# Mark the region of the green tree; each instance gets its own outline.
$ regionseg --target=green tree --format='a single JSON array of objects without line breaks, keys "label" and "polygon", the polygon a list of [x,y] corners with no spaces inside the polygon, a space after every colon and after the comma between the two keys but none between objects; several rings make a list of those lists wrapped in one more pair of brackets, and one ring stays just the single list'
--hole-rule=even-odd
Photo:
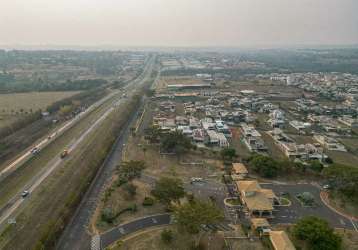
[{"label": "green tree", "polygon": [[140,178],[142,172],[145,168],[146,167],[144,162],[142,161],[134,161],[130,160],[132,161],[127,161],[122,163],[121,165],[117,166],[117,169],[121,178],[131,181],[136,178]]},{"label": "green tree", "polygon": [[219,223],[224,217],[221,210],[215,206],[214,202],[206,202],[195,200],[194,201],[186,203],[175,208],[174,213],[177,224],[182,228],[189,233],[194,234],[199,233],[201,225],[212,224]]},{"label": "green tree", "polygon": [[329,180],[333,189],[341,194],[343,198],[355,202],[353,203],[358,203],[358,168],[350,166],[342,165],[334,163],[331,166],[324,169],[323,172],[324,177]]},{"label": "green tree", "polygon": [[157,126],[151,126],[151,127],[145,130],[146,138],[147,139],[151,142],[149,143],[159,143],[160,141],[160,137],[162,134],[160,128]]},{"label": "green tree", "polygon": [[166,152],[172,152],[176,153],[179,157],[184,153],[194,148],[193,143],[192,145],[191,140],[180,132],[179,131],[175,131],[164,135],[161,138],[161,148]]},{"label": "green tree", "polygon": [[116,216],[112,209],[110,208],[106,208],[102,211],[101,216],[101,220],[106,222],[108,223],[112,223]]},{"label": "green tree", "polygon": [[253,154],[249,159],[249,164],[253,169],[255,171],[261,175],[261,176],[269,178],[275,177],[277,176],[280,169],[280,164],[272,158],[271,157],[257,154]]},{"label": "green tree", "polygon": [[122,186],[122,188],[131,196],[129,197],[134,197],[136,194],[137,186],[136,186],[132,183],[127,183]]},{"label": "green tree", "polygon": [[225,148],[221,150],[220,154],[222,158],[224,161],[227,160],[231,161],[238,156],[235,149],[233,148]]},{"label": "green tree", "polygon": [[340,250],[341,248],[342,240],[340,236],[336,234],[326,221],[314,216],[310,216],[300,220],[294,227],[293,232],[294,236],[298,239],[307,242],[309,249],[316,250],[323,250],[321,249],[330,250]]},{"label": "green tree", "polygon": [[69,114],[71,111],[72,113],[72,108],[74,108],[70,105],[63,105],[65,106],[61,106],[59,112],[59,113],[61,116],[65,116]]},{"label": "green tree", "polygon": [[152,191],[152,195],[162,203],[167,205],[168,207],[172,201],[177,202],[178,202],[180,198],[184,197],[185,193],[183,185],[183,183],[180,179],[176,178],[163,177],[156,181],[154,189]]},{"label": "green tree", "polygon": [[167,244],[171,243],[174,237],[173,234],[172,230],[168,229],[164,229],[161,233],[161,238],[163,242]]},{"label": "green tree", "polygon": [[320,173],[322,171],[323,167],[322,163],[317,160],[312,160],[314,161],[310,161],[309,164],[309,168],[316,172]]}]

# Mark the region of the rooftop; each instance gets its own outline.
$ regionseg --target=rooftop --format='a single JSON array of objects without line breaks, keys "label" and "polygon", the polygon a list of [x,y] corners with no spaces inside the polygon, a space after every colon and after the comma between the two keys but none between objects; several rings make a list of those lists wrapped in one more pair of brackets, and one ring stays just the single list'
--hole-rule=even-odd
[{"label": "rooftop", "polygon": [[296,249],[286,233],[287,232],[281,231],[270,231],[270,234],[269,232],[271,242],[275,250],[294,250]]}]

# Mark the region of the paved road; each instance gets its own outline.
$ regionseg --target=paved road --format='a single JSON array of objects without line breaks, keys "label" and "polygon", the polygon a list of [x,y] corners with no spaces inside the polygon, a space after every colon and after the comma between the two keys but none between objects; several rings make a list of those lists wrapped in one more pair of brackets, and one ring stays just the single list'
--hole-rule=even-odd
[{"label": "paved road", "polygon": [[[27,190],[31,193],[37,189],[43,181],[51,174],[52,174],[55,169],[59,167],[64,160],[60,158],[60,155],[58,155],[47,163],[46,166],[23,187],[23,190]],[[0,209],[0,229],[2,229],[6,223],[6,220],[13,216],[16,211],[28,198],[24,199],[19,195],[17,194],[7,202],[5,206]],[[80,137],[75,139],[68,145],[69,153],[70,153],[78,147],[84,139],[88,137],[90,133],[94,131],[111,113],[114,109],[114,107],[110,107],[106,112],[101,115],[101,117],[96,120],[86,131],[82,133]],[[123,101],[120,100],[115,103],[119,104]],[[62,129],[66,129],[63,126]]]},{"label": "paved road", "polygon": [[[273,223],[295,223],[299,219],[306,216],[311,215],[317,216],[322,218],[328,221],[333,227],[350,229],[352,230],[356,230],[356,226],[354,222],[338,214],[326,206],[322,201],[320,197],[320,190],[317,186],[310,184],[259,184],[264,188],[269,188],[273,190],[277,195],[283,192],[289,193],[292,205],[288,207],[275,207],[276,211],[274,213],[275,218],[270,221]],[[303,192],[309,192],[314,196],[315,200],[315,206],[311,207],[303,207],[300,203],[295,197],[298,194]]]},{"label": "paved road", "polygon": [[[138,109],[137,112],[133,113],[131,117],[117,139],[111,151],[96,176],[71,221],[66,228],[56,248],[62,250],[69,250],[67,249],[76,250],[85,249],[87,250],[91,248],[91,237],[87,229],[88,224],[95,209],[99,198],[105,190],[106,184],[109,180],[116,166],[120,163],[122,156],[123,146],[127,139],[130,133],[130,129],[132,122],[134,122],[138,114]],[[148,65],[144,72],[144,76],[140,81],[136,81],[127,87],[133,89],[135,89],[133,85],[136,84],[145,82],[151,74],[153,68],[154,58]]]},{"label": "paved road", "polygon": [[[52,132],[46,136],[46,139],[42,139],[41,141],[37,142],[30,147],[31,149],[20,155],[16,159],[10,163],[0,171],[0,181],[5,177],[27,161],[33,156],[31,150],[35,148],[42,150],[51,143],[55,137],[58,137],[78,122],[85,117],[95,109],[100,106],[109,99],[118,93],[120,91],[115,91],[93,104],[88,108],[84,111],[75,116],[74,118],[67,122],[57,130]],[[48,139],[49,136],[52,139]]]},{"label": "paved road", "polygon": [[[122,238],[122,237],[135,232],[139,230],[154,226],[165,225],[167,225],[171,223],[171,218],[170,214],[161,214],[157,215],[154,215],[139,219],[119,226],[112,229],[104,233],[100,236],[100,247],[99,249],[103,249],[107,247],[118,240]],[[98,249],[92,248],[92,250],[98,250]]]}]

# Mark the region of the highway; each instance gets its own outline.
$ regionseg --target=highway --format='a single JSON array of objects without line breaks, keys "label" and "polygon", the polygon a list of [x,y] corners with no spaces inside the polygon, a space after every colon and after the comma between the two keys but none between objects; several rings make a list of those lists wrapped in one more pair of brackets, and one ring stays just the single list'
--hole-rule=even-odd
[{"label": "highway", "polygon": [[[59,129],[51,134],[51,140],[45,139],[33,146],[42,149],[50,143],[55,136],[59,136],[69,129],[78,121],[84,117],[88,113],[100,106],[108,100],[113,97],[116,99],[104,113],[88,128],[77,138],[71,141],[67,147],[70,154],[96,129],[97,129],[104,120],[119,106],[126,100],[120,96],[115,96],[122,92],[118,91],[115,91],[94,104],[85,111],[78,115]],[[56,155],[53,159],[49,161],[40,173],[37,173],[23,188],[23,190],[28,190],[30,193],[36,190],[46,178],[52,174],[54,170],[58,168],[64,160],[60,158],[60,155]],[[22,198],[18,193],[7,202],[5,206],[0,209],[0,232],[6,224],[8,219],[16,217],[18,210],[21,210],[22,205],[27,199],[31,199],[31,195],[26,198]],[[129,97],[134,93],[136,89],[135,85],[143,82],[147,80],[151,73],[153,65],[153,59],[146,66],[142,74],[135,80],[131,82],[126,86],[125,85],[124,89]],[[31,150],[18,157],[18,158],[1,171],[1,175],[9,174],[32,156]]]},{"label": "highway", "polygon": [[[46,139],[42,139],[41,141],[36,143],[29,148],[32,148],[16,158],[15,160],[8,164],[5,168],[0,171],[0,180],[7,175],[23,164],[33,156],[33,153],[30,151],[34,148],[41,150],[51,143],[52,143],[55,138],[60,136],[78,122],[98,107],[114,96],[120,92],[118,91],[114,91],[105,97],[90,106],[89,108],[75,116],[74,118],[67,122],[61,127],[55,131],[50,134],[46,136]],[[49,136],[52,139],[48,139]]]},{"label": "highway", "polygon": [[[125,127],[121,132],[116,141],[111,151],[108,155],[104,163],[91,184],[82,201],[71,221],[67,226],[58,244],[56,249],[65,250],[69,249],[74,250],[89,250],[91,247],[91,235],[87,228],[93,213],[102,194],[105,190],[106,185],[110,179],[114,170],[121,160],[124,146],[130,133],[130,128],[135,121],[138,113],[139,108],[137,112],[133,113]],[[147,81],[144,78],[142,82]]]}]

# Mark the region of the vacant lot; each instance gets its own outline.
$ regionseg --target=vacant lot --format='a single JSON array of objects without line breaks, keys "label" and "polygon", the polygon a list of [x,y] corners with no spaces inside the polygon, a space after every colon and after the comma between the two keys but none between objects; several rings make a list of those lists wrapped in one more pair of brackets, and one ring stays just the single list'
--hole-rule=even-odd
[{"label": "vacant lot", "polygon": [[22,93],[4,94],[0,94],[0,114],[4,115],[5,114],[14,114],[18,113],[19,114],[27,112],[36,111],[40,109],[45,109],[49,105],[53,103],[62,99],[67,98],[76,94],[80,92],[77,91],[70,91],[66,92],[42,92]]},{"label": "vacant lot", "polygon": [[357,166],[358,158],[358,156],[354,154],[348,152],[332,151],[327,151],[325,152],[334,162],[345,165]]}]

